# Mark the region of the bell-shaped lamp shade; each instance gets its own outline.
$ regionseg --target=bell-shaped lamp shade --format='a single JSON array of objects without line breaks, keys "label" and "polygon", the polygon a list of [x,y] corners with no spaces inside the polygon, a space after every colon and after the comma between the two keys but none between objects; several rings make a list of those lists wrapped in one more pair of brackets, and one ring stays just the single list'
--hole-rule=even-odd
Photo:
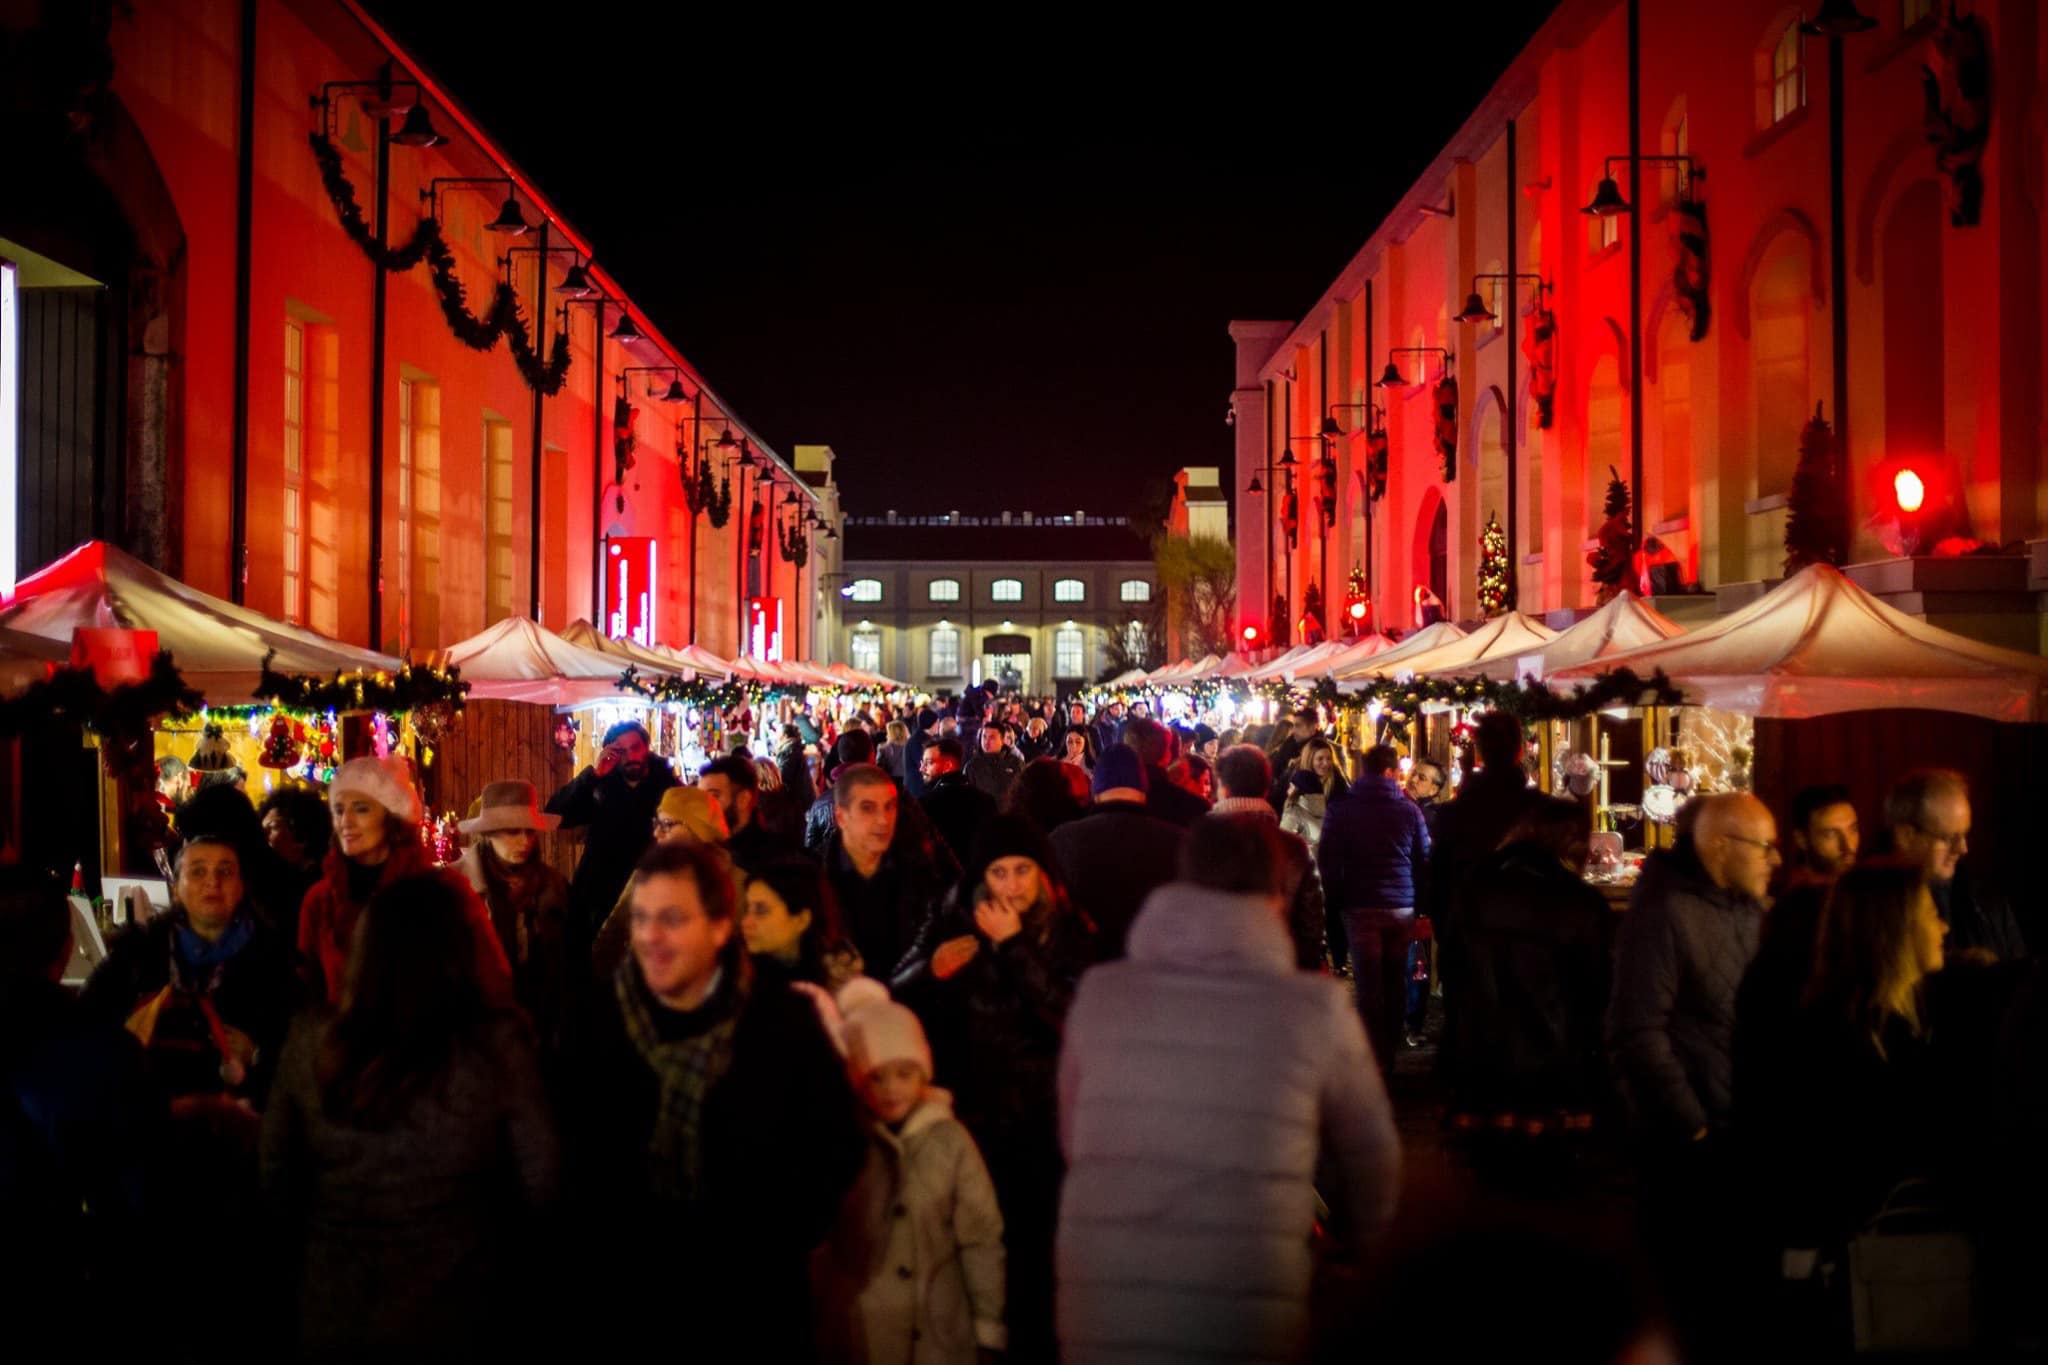
[{"label": "bell-shaped lamp shade", "polygon": [[562,279],[555,287],[555,292],[573,298],[581,298],[589,296],[593,291],[593,287],[588,277],[585,266],[581,263],[572,263]]},{"label": "bell-shaped lamp shade", "polygon": [[1345,433],[1340,423],[1333,414],[1327,414],[1322,422],[1319,433],[1324,439],[1335,439],[1343,437]]},{"label": "bell-shaped lamp shade", "polygon": [[1297,462],[1291,450],[1284,451],[1281,457],[1276,463],[1276,467],[1295,467]]},{"label": "bell-shaped lamp shade", "polygon": [[689,396],[685,390],[681,380],[677,376],[661,397],[661,401],[668,403],[684,403],[689,401]]},{"label": "bell-shaped lamp shade", "polygon": [[1405,387],[1407,382],[1400,372],[1395,362],[1390,358],[1385,367],[1381,376],[1376,382],[1379,387],[1391,389]]},{"label": "bell-shaped lamp shade", "polygon": [[723,451],[731,451],[740,444],[734,437],[731,430],[728,426],[722,432],[715,444],[716,448]]},{"label": "bell-shaped lamp shade", "polygon": [[1801,24],[1802,33],[1815,36],[1834,37],[1869,31],[1877,26],[1877,20],[1860,12],[1854,0],[1822,0],[1819,10],[1813,19]]},{"label": "bell-shaped lamp shade", "polygon": [[622,311],[619,319],[613,330],[609,335],[612,340],[622,342],[629,342],[641,340],[643,335],[629,312]]},{"label": "bell-shaped lamp shade", "polygon": [[1598,183],[1593,200],[1580,211],[1588,216],[1609,217],[1628,212],[1631,206],[1621,193],[1614,177],[1603,177]]},{"label": "bell-shaped lamp shade", "polygon": [[447,140],[434,129],[424,102],[418,102],[408,111],[400,127],[390,134],[389,141],[395,144],[417,148],[429,148],[443,144]]},{"label": "bell-shaped lamp shade", "polygon": [[1264,485],[1258,476],[1254,475],[1246,489],[1247,494],[1260,495],[1264,493]]},{"label": "bell-shaped lamp shade", "polygon": [[1480,293],[1476,291],[1469,294],[1462,311],[1457,315],[1456,320],[1462,323],[1473,324],[1496,321],[1496,316],[1485,302]]},{"label": "bell-shaped lamp shade", "polygon": [[532,229],[524,218],[516,197],[508,196],[501,207],[500,215],[485,226],[488,232],[514,235],[524,235]]}]

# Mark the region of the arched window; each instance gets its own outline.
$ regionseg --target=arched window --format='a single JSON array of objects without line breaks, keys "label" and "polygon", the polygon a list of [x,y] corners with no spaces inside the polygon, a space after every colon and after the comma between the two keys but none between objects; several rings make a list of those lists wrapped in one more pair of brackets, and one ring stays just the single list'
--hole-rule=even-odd
[{"label": "arched window", "polygon": [[1689,339],[1689,322],[1674,309],[1669,311],[1658,334],[1655,406],[1656,420],[1651,430],[1657,441],[1657,459],[1647,467],[1646,478],[1655,474],[1655,481],[1643,500],[1655,521],[1667,522],[1689,516],[1692,474],[1692,344]]},{"label": "arched window", "polygon": [[1151,584],[1145,580],[1124,580],[1120,585],[1120,600],[1125,603],[1145,603],[1151,600]]},{"label": "arched window", "polygon": [[1619,472],[1626,480],[1625,466],[1623,401],[1617,361],[1612,354],[1605,354],[1596,363],[1588,386],[1584,518],[1585,536],[1593,536],[1604,520],[1603,505],[1608,482]]},{"label": "arched window", "polygon": [[1082,579],[1064,578],[1054,581],[1054,601],[1061,603],[1073,603],[1085,601],[1085,586]]},{"label": "arched window", "polygon": [[849,601],[865,603],[876,603],[882,600],[882,586],[880,580],[872,578],[859,578],[851,581],[847,595]]},{"label": "arched window", "polygon": [[1490,517],[1498,517],[1505,531],[1507,527],[1507,468],[1502,407],[1494,392],[1488,389],[1476,406],[1476,448],[1479,484],[1478,526],[1483,529]]},{"label": "arched window", "polygon": [[1068,626],[1056,630],[1054,638],[1054,676],[1058,679],[1076,679],[1084,677],[1086,672],[1086,653],[1084,632],[1078,627]]},{"label": "arched window", "polygon": [[857,629],[851,634],[849,654],[851,666],[858,671],[880,672],[881,667],[881,636],[879,631],[872,629]]},{"label": "arched window", "polygon": [[946,624],[932,628],[930,636],[930,654],[928,675],[935,678],[952,678],[960,676],[960,637],[958,629]]},{"label": "arched window", "polygon": [[997,602],[1022,602],[1022,585],[1020,580],[1008,578],[994,580],[991,585],[991,600]]},{"label": "arched window", "polygon": [[1754,399],[1753,447],[1756,453],[1755,496],[1762,497],[1788,492],[1796,463],[1799,433],[1813,411],[1809,398],[1810,331],[1813,310],[1810,247],[1805,237],[1790,231],[1781,233],[1766,250],[1753,278],[1751,308],[1752,391]]},{"label": "arched window", "polygon": [[943,578],[931,580],[928,589],[928,600],[932,602],[957,602],[960,598],[960,583],[958,579]]},{"label": "arched window", "polygon": [[1799,21],[1795,19],[1785,27],[1772,49],[1770,95],[1770,124],[1774,126],[1804,107],[1806,99],[1806,86]]}]

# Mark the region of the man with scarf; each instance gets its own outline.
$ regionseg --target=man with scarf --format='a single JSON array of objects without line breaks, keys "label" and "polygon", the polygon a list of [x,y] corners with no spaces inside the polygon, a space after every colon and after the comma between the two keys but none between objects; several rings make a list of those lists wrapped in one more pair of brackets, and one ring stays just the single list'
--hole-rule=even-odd
[{"label": "man with scarf", "polygon": [[[825,1235],[864,1158],[863,1138],[842,1064],[807,997],[789,988],[756,988],[739,933],[732,884],[711,848],[683,843],[656,847],[640,861],[629,883],[631,953],[581,1018],[572,1049],[573,1092],[564,1102],[571,1176],[593,1292],[627,1302],[682,1292],[700,1312],[683,1311],[693,1347],[711,1358],[804,1359],[811,1329],[804,1294],[807,1256]],[[621,1343],[639,1324],[629,1316],[617,1320]]]},{"label": "man with scarf", "polygon": [[540,836],[558,827],[561,817],[542,813],[536,788],[523,780],[490,783],[482,794],[477,817],[460,823],[461,832],[473,841],[459,862],[460,869],[486,906],[491,923],[511,968],[515,998],[533,1023],[544,1050],[551,1051],[556,1041],[568,980],[565,939],[570,891],[564,877],[539,856]]},{"label": "man with scarf", "polygon": [[[223,1283],[258,1284],[263,1273],[260,1205],[254,1165],[259,1114],[297,998],[296,951],[256,916],[248,901],[237,847],[222,835],[193,835],[179,851],[172,891],[174,908],[118,938],[85,987],[80,1004],[86,1015],[124,1026],[142,1044],[147,1064],[170,1103],[171,1124],[163,1162],[178,1178],[163,1184],[162,1227],[177,1230],[178,1246],[161,1257],[171,1301],[202,1302]],[[256,1358],[262,1316],[225,1314],[213,1358]]]},{"label": "man with scarf", "polygon": [[653,819],[663,793],[679,783],[667,762],[652,753],[646,727],[627,720],[607,730],[598,760],[553,794],[545,806],[546,812],[560,817],[563,828],[586,830],[584,848],[570,886],[571,928],[579,951],[586,950],[617,899],[635,863],[650,843]]}]

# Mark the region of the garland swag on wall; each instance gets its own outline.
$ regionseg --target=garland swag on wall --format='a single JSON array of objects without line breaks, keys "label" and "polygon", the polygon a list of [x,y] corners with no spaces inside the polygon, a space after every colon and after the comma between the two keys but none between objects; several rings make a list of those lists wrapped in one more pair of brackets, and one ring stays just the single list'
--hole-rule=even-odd
[{"label": "garland swag on wall", "polygon": [[436,668],[421,664],[408,664],[393,673],[359,671],[335,674],[328,678],[282,674],[270,667],[276,651],[266,655],[254,696],[282,709],[299,712],[386,712],[417,711],[440,705],[460,712],[470,686],[461,680],[458,667]]},{"label": "garland swag on wall", "polygon": [[490,304],[481,318],[469,312],[466,290],[456,272],[456,261],[441,234],[439,222],[430,216],[420,219],[410,240],[401,246],[379,246],[371,232],[344,171],[340,153],[326,136],[314,131],[308,136],[326,191],[344,231],[374,263],[387,272],[404,273],[424,261],[429,265],[435,291],[449,328],[459,341],[474,350],[489,351],[502,335],[527,386],[545,396],[554,396],[562,389],[571,360],[566,332],[555,335],[546,362],[542,363],[517,296],[508,281],[497,281]]}]

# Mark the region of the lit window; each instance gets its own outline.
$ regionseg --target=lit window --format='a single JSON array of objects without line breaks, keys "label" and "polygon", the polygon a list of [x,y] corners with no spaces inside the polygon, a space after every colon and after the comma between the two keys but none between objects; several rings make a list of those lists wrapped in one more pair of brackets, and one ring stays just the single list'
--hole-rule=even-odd
[{"label": "lit window", "polygon": [[1085,588],[1082,580],[1069,578],[1056,580],[1054,587],[1054,601],[1062,603],[1081,602],[1085,600]]},{"label": "lit window", "polygon": [[1054,643],[1054,674],[1057,679],[1074,679],[1083,677],[1085,673],[1085,639],[1083,631],[1077,627],[1063,627],[1055,632]]},{"label": "lit window", "polygon": [[1020,580],[1012,579],[998,579],[991,584],[991,600],[998,602],[1022,602],[1022,585]]},{"label": "lit window", "polygon": [[1131,661],[1138,661],[1144,659],[1147,653],[1148,645],[1147,633],[1144,624],[1138,621],[1130,621],[1123,626],[1124,652]]},{"label": "lit window", "polygon": [[1806,95],[1801,42],[1798,20],[1787,25],[1777,42],[1772,55],[1771,121],[1774,125],[1804,107]]},{"label": "lit window", "polygon": [[513,430],[509,422],[487,418],[484,423],[487,507],[486,532],[486,622],[491,625],[515,613],[515,578],[514,517],[515,512]]},{"label": "lit window", "polygon": [[857,630],[852,634],[850,644],[850,663],[855,670],[879,673],[881,665],[881,636],[877,630]]},{"label": "lit window", "polygon": [[882,586],[879,580],[870,578],[854,579],[850,586],[851,590],[848,595],[850,601],[865,603],[876,603],[882,600]]},{"label": "lit window", "polygon": [[932,628],[930,639],[930,660],[928,676],[940,678],[951,678],[960,676],[960,638],[958,629],[948,626]]},{"label": "lit window", "polygon": [[1120,600],[1125,603],[1142,603],[1149,602],[1151,598],[1151,584],[1145,580],[1124,580],[1120,586]]},{"label": "lit window", "polygon": [[928,600],[934,602],[957,602],[960,598],[960,582],[956,579],[935,579],[929,584]]},{"label": "lit window", "polygon": [[298,322],[288,320],[285,325],[285,389],[282,521],[283,525],[282,568],[283,614],[288,623],[304,621],[304,488],[305,330]]},{"label": "lit window", "polygon": [[417,645],[430,650],[439,646],[441,531],[440,393],[438,384],[429,380],[400,380],[399,518],[397,550],[401,650]]},{"label": "lit window", "polygon": [[[1591,215],[1588,225],[1588,246],[1590,251],[1597,252],[1613,247],[1619,239],[1622,214]],[[1617,184],[1625,196],[1628,192],[1626,179],[1618,179]]]}]

